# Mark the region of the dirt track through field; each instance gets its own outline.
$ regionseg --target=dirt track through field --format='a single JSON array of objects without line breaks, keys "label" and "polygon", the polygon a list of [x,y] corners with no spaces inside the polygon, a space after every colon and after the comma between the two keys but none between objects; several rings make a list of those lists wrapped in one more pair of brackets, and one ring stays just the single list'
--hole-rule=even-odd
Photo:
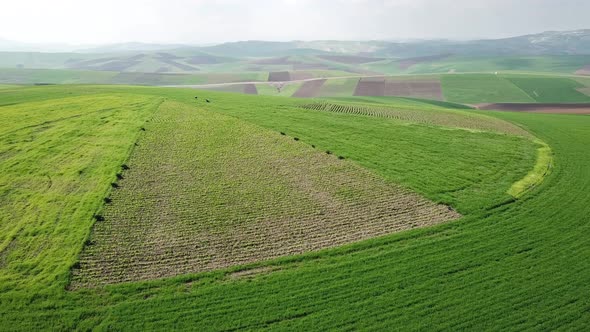
[{"label": "dirt track through field", "polygon": [[293,97],[302,98],[308,98],[315,97],[319,92],[326,81],[326,79],[321,79],[323,80],[316,80],[310,81],[303,83],[299,89],[292,95]]},{"label": "dirt track through field", "polygon": [[584,104],[562,104],[548,103],[544,104],[526,103],[495,103],[493,104],[480,104],[476,105],[477,108],[483,110],[495,110],[506,111],[523,112],[542,113],[565,114],[590,114],[590,103]]}]

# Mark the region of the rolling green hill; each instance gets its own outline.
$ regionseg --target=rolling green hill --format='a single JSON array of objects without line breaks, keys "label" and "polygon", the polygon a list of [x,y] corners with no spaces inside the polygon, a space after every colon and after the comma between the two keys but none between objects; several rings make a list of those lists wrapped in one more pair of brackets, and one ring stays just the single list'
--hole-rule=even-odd
[{"label": "rolling green hill", "polygon": [[[400,325],[412,330],[437,328],[498,330],[561,329],[579,330],[588,324],[588,263],[582,259],[590,250],[586,232],[590,211],[586,203],[589,190],[585,146],[590,142],[588,116],[494,113],[455,109],[449,104],[392,98],[336,99],[330,103],[363,105],[364,114],[320,111],[304,107],[310,101],[294,99],[178,89],[74,85],[0,89],[0,117],[6,125],[0,132],[0,205],[0,330],[90,329],[197,329],[201,330],[268,329],[324,330],[329,329],[384,329]],[[147,213],[132,213],[132,206],[151,202],[168,207],[151,212],[190,217],[190,205],[167,188],[191,188],[191,180],[203,187],[186,198],[210,193],[200,209],[232,222],[219,203],[240,205],[240,200],[221,199],[213,185],[261,203],[270,200],[300,208],[308,205],[304,196],[292,195],[277,176],[267,183],[273,195],[248,195],[248,184],[266,179],[247,164],[248,155],[275,160],[275,167],[264,170],[276,174],[324,173],[316,184],[296,183],[306,191],[316,187],[319,194],[344,186],[332,193],[358,205],[368,193],[348,188],[351,175],[337,185],[330,183],[342,165],[367,172],[382,185],[408,189],[433,201],[450,205],[464,216],[460,220],[378,237],[330,249],[162,279],[156,274],[146,280],[93,287],[71,285],[71,269],[80,269],[80,254],[94,247],[99,257],[108,258],[93,223],[109,228],[109,222],[130,217],[154,221]],[[516,199],[506,192],[534,169],[540,139],[550,146],[554,156],[545,179]],[[179,236],[155,224],[142,223],[143,232],[128,232],[173,243]],[[195,251],[194,247],[172,246],[157,252],[165,259],[182,256],[183,250]],[[302,166],[311,155],[334,168],[327,173]],[[136,242],[122,233],[113,233],[118,237],[106,237],[115,245]],[[389,108],[399,117],[380,117],[372,111]],[[221,159],[229,172],[209,163]],[[471,125],[494,124],[486,129],[472,130]],[[133,249],[118,259],[139,256]],[[189,231],[194,223],[182,217]],[[200,166],[212,176],[199,175]],[[313,196],[324,203],[327,195]],[[516,127],[519,132],[496,129]],[[157,177],[141,176],[152,171]],[[108,217],[123,212],[122,218]]]}]

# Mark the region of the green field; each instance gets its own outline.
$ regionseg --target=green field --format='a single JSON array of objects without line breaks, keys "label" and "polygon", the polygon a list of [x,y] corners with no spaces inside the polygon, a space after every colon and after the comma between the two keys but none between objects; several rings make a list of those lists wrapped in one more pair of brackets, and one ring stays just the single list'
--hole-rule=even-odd
[{"label": "green field", "polygon": [[555,78],[521,77],[508,77],[507,79],[524,91],[537,102],[544,103],[590,102],[590,97],[576,90],[584,87],[584,85],[569,78]]},{"label": "green field", "polygon": [[578,90],[585,87],[583,78],[574,78],[555,76],[512,74],[460,74],[450,75],[442,75],[442,83],[445,99],[452,102],[476,104],[481,103],[510,102],[566,103],[590,102],[590,98]]},{"label": "green field", "polygon": [[[282,329],[299,330],[358,329],[387,330],[395,326],[410,330],[582,330],[589,324],[590,272],[588,236],[590,177],[587,171],[590,117],[581,116],[484,112],[451,108],[455,105],[398,98],[365,98],[355,100],[365,110],[389,108],[410,114],[391,117],[305,109],[308,100],[165,88],[70,85],[0,89],[0,139],[0,330],[190,330]],[[325,193],[347,198],[354,209],[373,193],[347,188],[359,174],[371,174],[373,188],[410,190],[435,202],[449,205],[464,216],[456,221],[382,236],[334,248],[291,256],[269,255],[265,261],[243,260],[211,271],[184,267],[166,274],[166,259],[183,256],[189,263],[192,247],[149,247],[156,242],[136,242],[137,236],[170,242],[191,234],[203,220],[219,221],[207,227],[227,229],[240,225],[236,210],[248,217],[250,203],[269,207],[268,213],[284,214],[280,206],[295,206],[295,211],[310,206],[304,195],[285,186],[284,180],[310,173],[323,180],[315,184],[295,183],[327,200]],[[82,280],[85,263],[120,259],[119,266],[140,261],[146,247],[160,259],[155,273],[152,280],[121,283],[126,270],[106,269],[117,275],[109,286],[85,287],[102,282],[70,283]],[[512,186],[535,170],[541,141],[554,153],[549,174],[517,200],[508,193]],[[171,214],[189,226],[176,236],[152,214]],[[517,81],[526,88],[514,90],[512,80],[492,83],[505,94],[524,99],[529,82]],[[519,128],[515,131],[474,130],[466,125],[476,122]],[[264,168],[246,162],[254,160],[277,165]],[[482,96],[470,91],[464,100],[477,100]],[[439,122],[439,114],[447,114],[448,122]],[[330,101],[350,104],[350,98]],[[464,82],[452,82],[458,90]],[[361,213],[360,219],[376,209]],[[256,231],[237,234],[265,234]],[[113,199],[104,206],[104,197]]]},{"label": "green field", "polygon": [[579,69],[590,63],[590,56],[586,55],[565,55],[551,56],[548,55],[544,56],[452,56],[432,61],[421,62],[407,68],[400,67],[398,59],[393,61],[389,60],[369,64],[362,66],[370,70],[381,72],[388,74],[414,74],[437,73],[447,73],[452,72],[461,73],[509,71],[534,72],[572,74]]}]

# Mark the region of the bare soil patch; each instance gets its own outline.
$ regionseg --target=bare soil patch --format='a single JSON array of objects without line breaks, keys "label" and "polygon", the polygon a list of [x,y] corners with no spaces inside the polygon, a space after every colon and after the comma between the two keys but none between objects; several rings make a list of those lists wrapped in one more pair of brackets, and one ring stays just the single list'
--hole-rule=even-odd
[{"label": "bare soil patch", "polygon": [[476,105],[477,108],[483,110],[494,110],[507,111],[522,112],[543,113],[566,114],[590,114],[590,103],[582,104],[570,104],[548,103],[543,104],[527,103],[495,103],[493,104],[482,104]]},{"label": "bare soil patch", "polygon": [[443,100],[442,90],[441,85],[439,80],[414,79],[408,80],[396,80],[388,79],[385,84],[385,96],[393,96],[410,97],[430,99],[439,100]]},{"label": "bare soil patch", "polygon": [[354,92],[354,96],[385,96],[385,78],[361,78],[358,83],[356,87]]},{"label": "bare soil patch", "polygon": [[269,75],[268,81],[273,82],[291,81],[291,76],[290,72],[286,71],[281,71],[279,72],[270,72]]},{"label": "bare soil patch", "polygon": [[255,84],[244,84],[242,85],[243,89],[243,93],[246,94],[257,95],[258,93],[257,88]]},{"label": "bare soil patch", "polygon": [[299,89],[292,95],[293,97],[302,98],[309,98],[317,96],[325,82],[326,82],[326,79],[317,79],[319,80],[308,81],[303,83]]},{"label": "bare soil patch", "polygon": [[586,66],[576,71],[575,74],[580,75],[590,75],[590,65],[586,65]]}]

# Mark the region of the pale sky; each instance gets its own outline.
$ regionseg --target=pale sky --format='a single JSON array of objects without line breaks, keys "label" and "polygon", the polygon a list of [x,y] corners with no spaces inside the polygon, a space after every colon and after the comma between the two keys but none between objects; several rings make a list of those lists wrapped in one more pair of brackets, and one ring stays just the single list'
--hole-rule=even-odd
[{"label": "pale sky", "polygon": [[94,44],[126,42],[185,43],[197,44],[244,40],[314,40],[327,39],[350,40],[431,38],[467,39],[504,37],[550,30],[565,30],[590,28],[590,0],[316,0],[253,0],[247,1],[225,0],[0,0],[0,39],[36,43]]}]

